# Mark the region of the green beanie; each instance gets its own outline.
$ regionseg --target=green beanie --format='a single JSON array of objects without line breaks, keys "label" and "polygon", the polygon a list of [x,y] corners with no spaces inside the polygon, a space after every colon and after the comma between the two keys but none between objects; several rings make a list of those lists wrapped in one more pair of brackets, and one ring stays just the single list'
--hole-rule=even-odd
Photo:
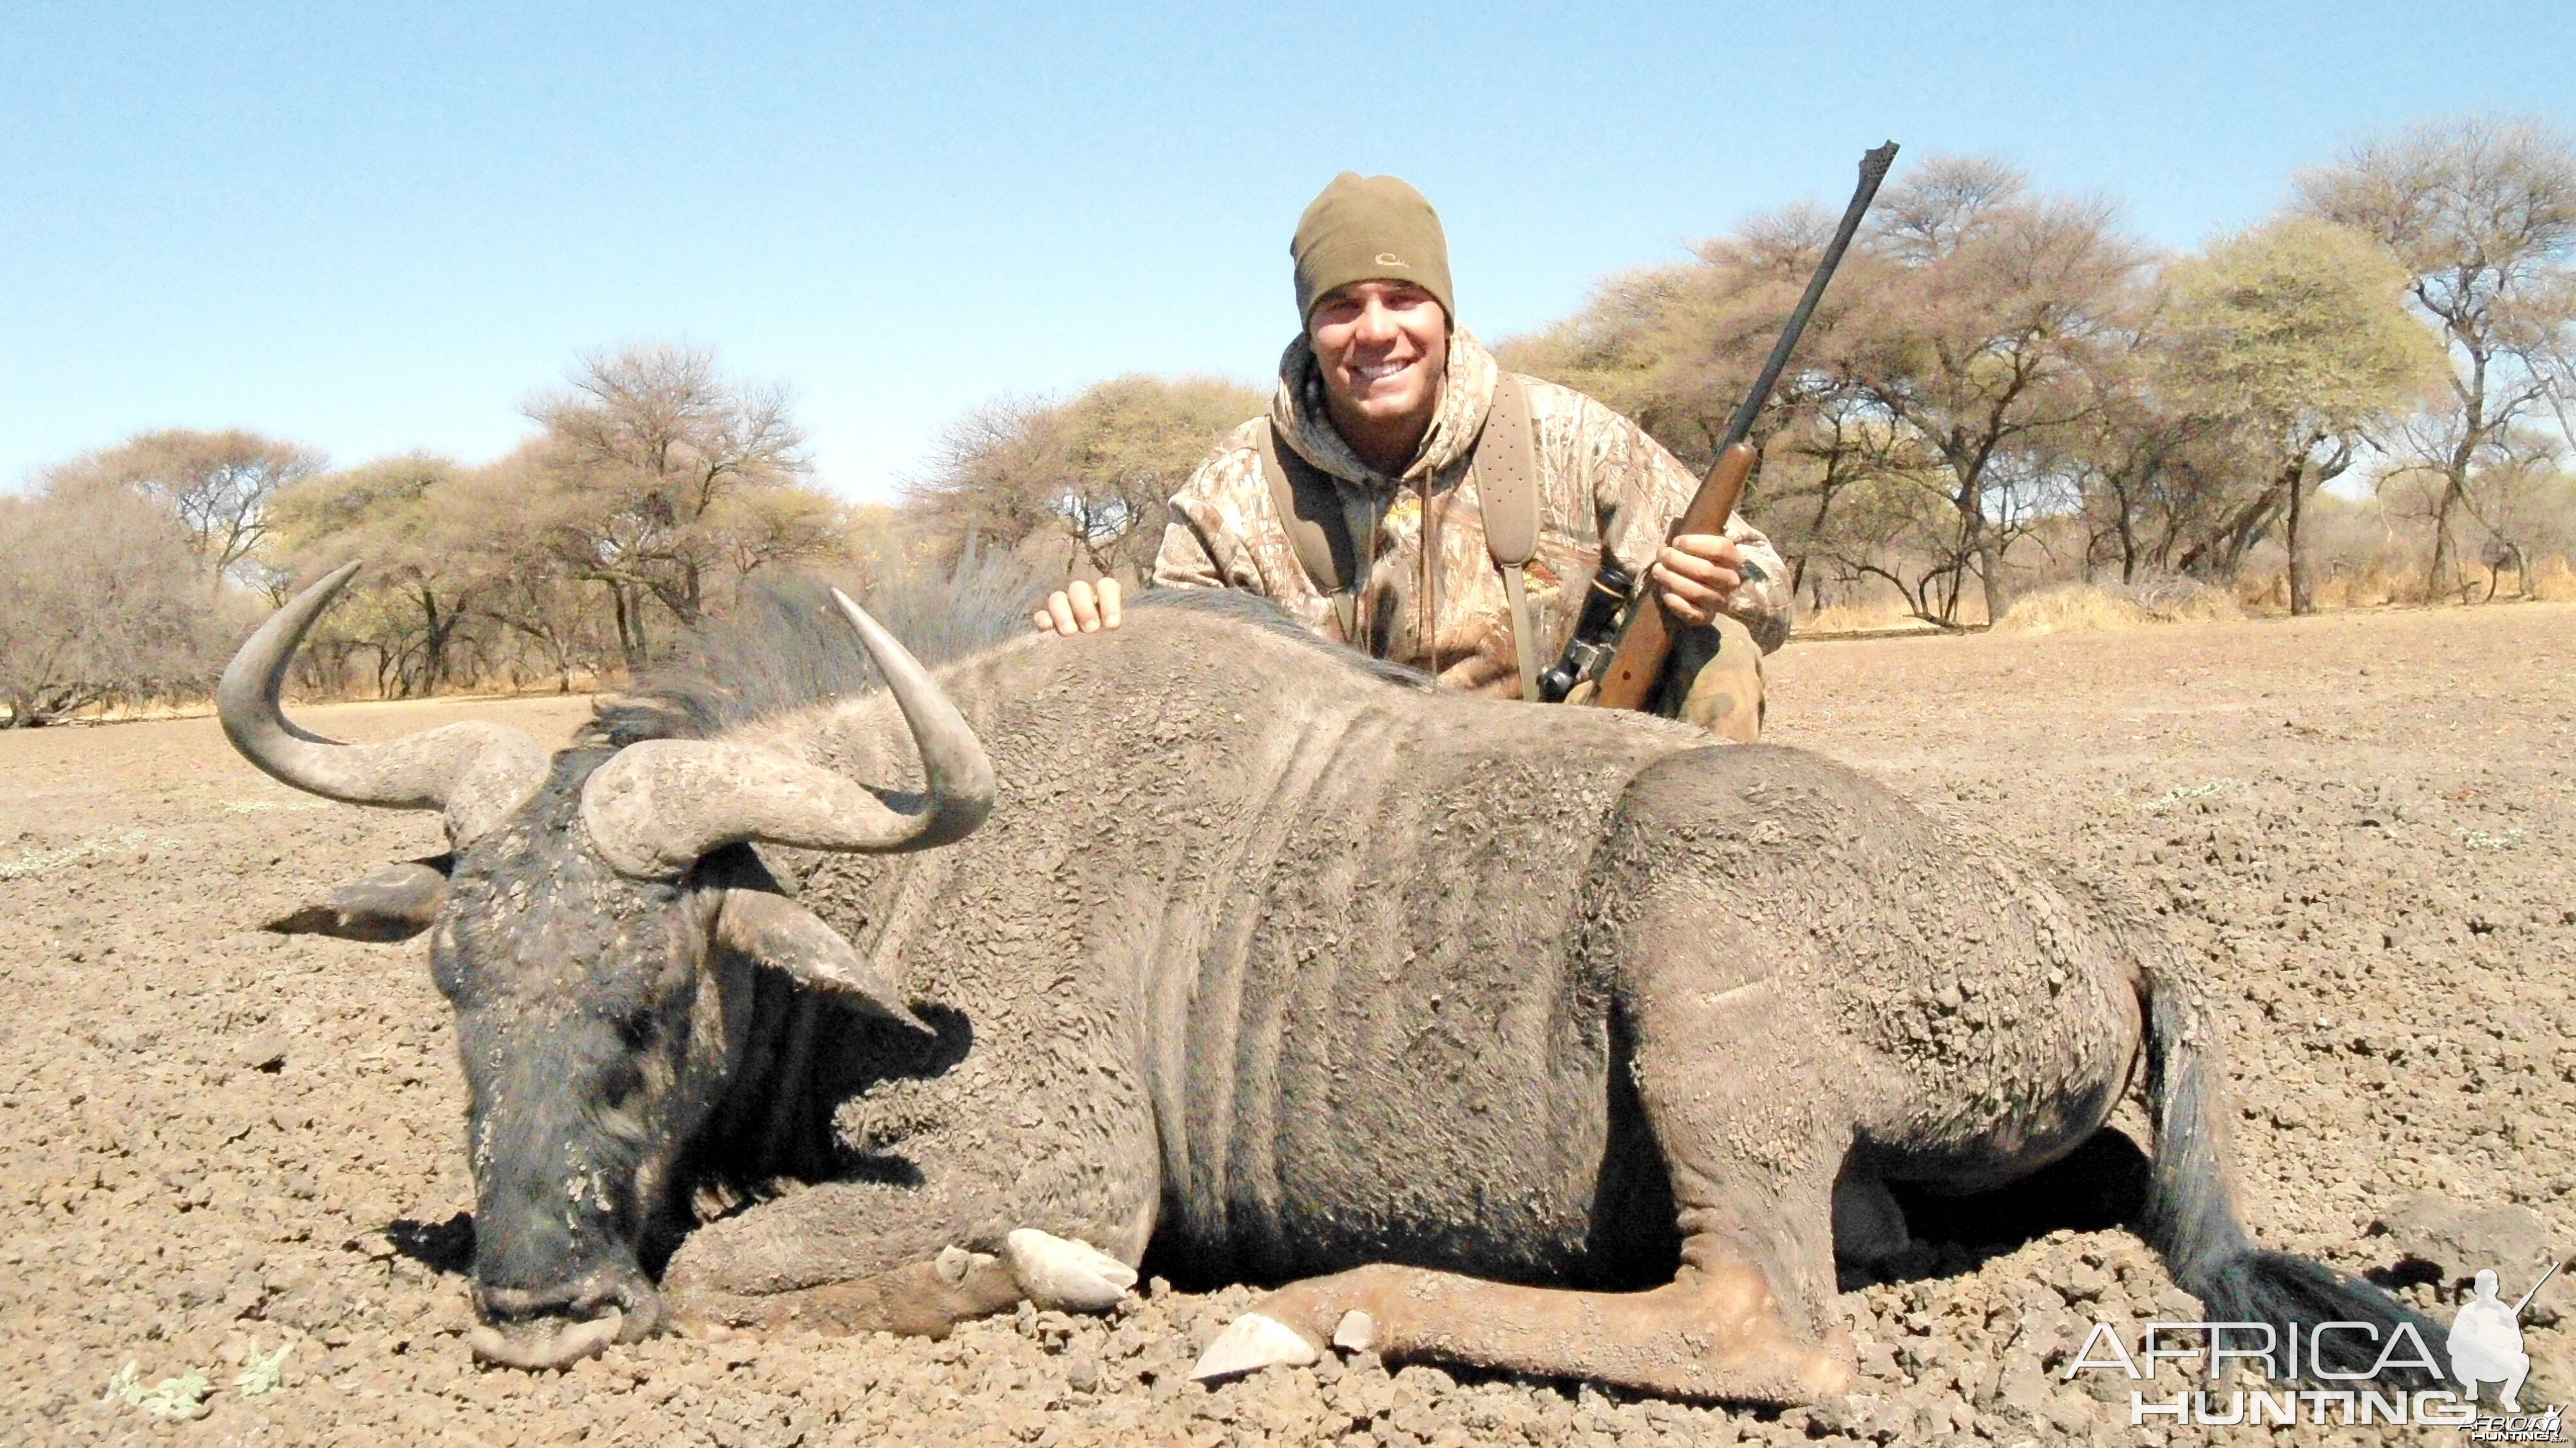
[{"label": "green beanie", "polygon": [[1368,280],[1398,280],[1420,286],[1438,301],[1454,326],[1455,312],[1444,234],[1435,210],[1413,187],[1393,176],[1365,177],[1346,171],[1335,177],[1303,212],[1290,247],[1301,326],[1317,302],[1338,288]]}]

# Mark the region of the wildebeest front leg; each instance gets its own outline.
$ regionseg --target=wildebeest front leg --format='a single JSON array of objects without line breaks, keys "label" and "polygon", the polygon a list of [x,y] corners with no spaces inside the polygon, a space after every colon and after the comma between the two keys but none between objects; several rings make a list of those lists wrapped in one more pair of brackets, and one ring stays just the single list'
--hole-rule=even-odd
[{"label": "wildebeest front leg", "polygon": [[1134,1267],[1081,1241],[1023,1228],[1008,1233],[1000,1256],[948,1247],[932,1260],[853,1280],[766,1294],[740,1294],[702,1285],[689,1290],[681,1312],[692,1320],[740,1327],[797,1328],[839,1333],[886,1332],[941,1338],[957,1323],[1003,1311],[1026,1299],[1043,1309],[1104,1312],[1135,1286]]},{"label": "wildebeest front leg", "polygon": [[957,1324],[1015,1307],[1024,1294],[1007,1265],[994,1256],[956,1251],[944,1257],[853,1280],[769,1294],[741,1294],[695,1285],[681,1291],[675,1313],[682,1322],[773,1330],[804,1329],[843,1335],[880,1331],[941,1339]]},{"label": "wildebeest front leg", "polygon": [[[1063,1310],[1105,1310],[1133,1285],[1160,1191],[1152,1160],[1119,1138],[1095,1154],[1010,1150],[1017,1144],[1003,1137],[1004,1149],[969,1153],[951,1141],[916,1141],[921,1179],[909,1185],[846,1181],[821,1183],[696,1230],[671,1259],[661,1286],[680,1313],[729,1324],[942,1335],[954,1322],[1008,1308],[1023,1299]],[[993,1142],[990,1125],[967,1137]]]},{"label": "wildebeest front leg", "polygon": [[676,1260],[663,1282],[683,1318],[734,1326],[809,1329],[833,1332],[883,1331],[940,1338],[956,1323],[1007,1309],[1026,1299],[1043,1308],[1071,1311],[1105,1311],[1135,1286],[1133,1264],[1080,1240],[1024,1227],[1006,1233],[998,1255],[946,1245],[928,1259],[805,1286],[782,1286],[782,1266],[763,1250],[776,1241],[812,1240],[794,1229],[835,1224],[847,1215],[828,1202],[796,1223],[765,1219],[749,1237],[757,1246],[745,1253],[741,1242],[713,1244]]}]

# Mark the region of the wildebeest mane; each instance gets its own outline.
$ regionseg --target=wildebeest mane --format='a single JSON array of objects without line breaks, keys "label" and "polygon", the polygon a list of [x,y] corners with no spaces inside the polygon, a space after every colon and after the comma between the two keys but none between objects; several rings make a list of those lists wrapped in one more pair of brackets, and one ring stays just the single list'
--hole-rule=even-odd
[{"label": "wildebeest mane", "polygon": [[[649,738],[711,738],[753,721],[877,688],[883,682],[831,599],[826,580],[791,574],[746,585],[731,613],[707,619],[683,638],[675,652],[641,672],[626,693],[598,704],[587,732],[595,740],[619,747]],[[1024,633],[1050,583],[1025,561],[1003,550],[966,555],[951,571],[914,568],[852,594],[923,662],[934,668]]]},{"label": "wildebeest mane", "polygon": [[[667,658],[642,672],[629,692],[598,704],[588,733],[592,741],[618,746],[653,738],[712,738],[749,722],[880,687],[881,679],[830,599],[827,583],[810,577],[785,576],[748,585],[732,613],[705,621]],[[966,558],[948,575],[918,571],[870,588],[859,601],[932,668],[1021,636],[1052,582],[1008,553]],[[1384,682],[1419,691],[1433,687],[1428,675],[1320,638],[1264,597],[1232,590],[1156,589],[1130,599],[1130,609],[1171,609],[1224,617],[1321,652]]]}]

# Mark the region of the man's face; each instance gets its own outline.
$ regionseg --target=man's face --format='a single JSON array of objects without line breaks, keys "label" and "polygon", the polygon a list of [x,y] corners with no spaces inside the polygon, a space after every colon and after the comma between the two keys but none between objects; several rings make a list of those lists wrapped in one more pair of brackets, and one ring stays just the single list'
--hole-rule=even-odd
[{"label": "man's face", "polygon": [[1448,317],[1429,291],[1405,281],[1363,281],[1332,291],[1311,309],[1306,330],[1326,387],[1342,410],[1367,422],[1381,424],[1428,417],[1438,400],[1440,380],[1445,370]]}]

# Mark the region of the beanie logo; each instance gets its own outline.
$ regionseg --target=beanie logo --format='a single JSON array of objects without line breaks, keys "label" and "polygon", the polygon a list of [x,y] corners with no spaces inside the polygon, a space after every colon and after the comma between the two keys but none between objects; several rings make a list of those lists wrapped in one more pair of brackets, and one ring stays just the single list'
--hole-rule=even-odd
[{"label": "beanie logo", "polygon": [[1408,265],[1402,259],[1392,252],[1381,252],[1374,259],[1374,265],[1402,267]]}]

